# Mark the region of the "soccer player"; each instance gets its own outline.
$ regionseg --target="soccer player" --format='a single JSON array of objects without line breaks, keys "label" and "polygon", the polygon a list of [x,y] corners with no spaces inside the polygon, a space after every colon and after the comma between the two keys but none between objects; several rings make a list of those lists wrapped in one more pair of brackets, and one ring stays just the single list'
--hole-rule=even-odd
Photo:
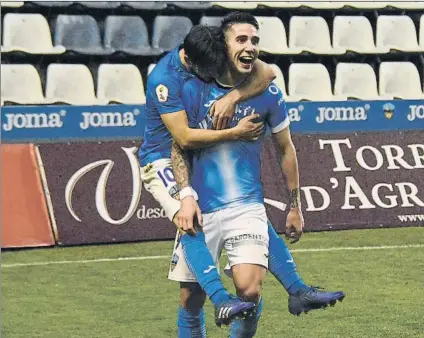
[{"label": "soccer player", "polygon": [[[233,323],[230,337],[254,337],[262,306],[260,292],[268,263],[268,254],[274,267],[274,272],[289,293],[289,311],[295,315],[332,304],[344,297],[344,292],[327,293],[305,285],[297,274],[293,260],[285,245],[269,224],[263,203],[263,192],[260,180],[260,153],[264,134],[259,140],[251,142],[240,141],[224,142],[211,147],[194,151],[192,158],[192,185],[199,194],[199,205],[203,215],[203,228],[208,246],[217,265],[222,248],[226,249],[237,294],[247,301],[254,301],[257,305],[256,315]],[[191,128],[213,129],[213,119],[209,113],[209,108],[214,101],[225,95],[236,85],[241,82],[249,75],[258,56],[258,24],[254,17],[246,13],[233,13],[224,18],[222,28],[225,33],[228,52],[228,67],[224,73],[218,77],[216,82],[206,83],[194,78],[184,85],[183,100]],[[240,103],[229,127],[235,127],[244,116],[260,113],[259,120],[268,124],[284,156],[280,167],[287,178],[290,193],[290,205],[291,209],[287,218],[288,228],[293,224],[295,240],[301,235],[303,224],[300,204],[298,167],[295,149],[291,140],[288,118],[281,90],[272,83],[263,94]],[[184,163],[181,150],[174,142],[172,157],[175,176],[180,187],[184,187],[188,181],[188,170]],[[281,269],[284,265],[279,263],[282,257],[287,257],[285,268],[288,272],[280,279]],[[196,281],[187,268],[185,278]],[[192,294],[188,294],[185,302],[189,302],[192,296],[197,297],[195,289]],[[270,246],[274,246],[273,253]]]},{"label": "soccer player", "polygon": [[[163,207],[167,215],[185,234],[178,233],[174,246],[181,248],[182,252],[173,254],[170,270],[170,278],[187,262],[196,279],[216,307],[216,324],[228,324],[233,318],[255,308],[252,302],[244,302],[230,295],[223,286],[219,273],[214,265],[214,261],[206,245],[203,232],[194,230],[193,215],[197,212],[197,218],[201,224],[201,216],[195,200],[195,193],[189,186],[179,192],[181,203],[174,198],[179,194],[172,171],[170,158],[172,137],[186,147],[200,147],[227,140],[252,139],[259,137],[263,123],[252,123],[254,116],[249,116],[232,128],[221,130],[207,130],[189,129],[180,93],[184,81],[196,75],[206,80],[216,77],[221,71],[226,61],[226,52],[225,41],[219,27],[194,26],[185,39],[184,45],[174,49],[160,60],[148,78],[146,96],[146,125],[143,144],[138,152],[141,166],[141,177],[145,187]],[[234,103],[262,92],[275,76],[269,66],[263,63],[258,63],[250,78],[217,103],[232,115],[234,108]],[[187,327],[191,327],[193,335],[201,335],[201,327],[193,328],[191,324],[204,316],[202,310],[195,313],[189,311],[192,303],[203,302],[202,296],[197,300],[192,297],[190,303],[184,301],[193,288],[198,286],[181,279],[180,293],[182,301],[178,315],[179,337],[186,337]],[[220,125],[226,125],[225,113],[221,118]],[[215,106],[215,118],[222,111]],[[186,52],[190,52],[191,58],[187,57]],[[199,48],[199,40],[203,47]]]}]

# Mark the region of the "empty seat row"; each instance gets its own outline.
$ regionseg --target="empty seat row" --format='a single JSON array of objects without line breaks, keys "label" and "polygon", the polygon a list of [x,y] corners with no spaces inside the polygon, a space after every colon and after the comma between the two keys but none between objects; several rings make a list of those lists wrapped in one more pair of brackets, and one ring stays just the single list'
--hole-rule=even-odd
[{"label": "empty seat row", "polygon": [[[47,69],[46,93],[44,97],[40,77],[36,68],[32,65],[24,64],[22,65],[2,65],[1,97],[3,102],[11,102],[21,104],[51,104],[62,102],[74,105],[103,105],[113,102],[127,104],[145,104],[145,95],[142,77],[137,67],[131,64],[101,64],[98,69],[96,96],[92,74],[87,66],[79,64],[50,64]],[[288,102],[305,100],[318,101],[343,101],[349,99],[374,100],[390,100],[394,98],[407,99],[424,99],[424,86],[421,82],[417,68],[411,62],[382,62],[379,68],[379,84],[372,66],[367,64],[347,63],[339,63],[336,68],[335,84],[333,93],[329,72],[324,65],[318,63],[308,64],[293,64],[289,67],[288,78],[288,91],[286,87],[284,77],[278,66],[273,65],[279,75],[275,81],[281,88]],[[154,65],[150,65],[148,73],[153,69]]]},{"label": "empty seat row", "polygon": [[2,104],[6,101],[19,104],[44,104],[65,103],[75,105],[105,105],[112,102],[127,104],[145,104],[145,97],[143,80],[138,68],[132,64],[101,64],[98,69],[97,84],[97,89],[95,94],[93,78],[92,74],[86,65],[78,64],[50,64],[47,69],[46,92],[44,97],[40,76],[36,68],[29,64],[1,64],[2,75],[1,82],[1,94]]},{"label": "empty seat row", "polygon": [[285,95],[288,102],[293,101],[309,100],[314,101],[343,101],[349,99],[372,100],[411,99],[424,99],[424,80],[421,84],[419,73],[415,65],[410,62],[382,62],[379,67],[379,80],[377,86],[377,78],[373,69],[369,64],[347,63],[338,63],[336,67],[334,90],[334,95],[332,88],[329,72],[325,66],[319,63],[301,64],[295,64],[290,65],[288,75],[288,92],[286,88],[283,74],[277,65],[273,65],[278,75],[275,81],[280,87]]},{"label": "empty seat row", "polygon": [[[108,8],[113,9],[122,6],[126,6],[138,9],[163,10],[169,5],[185,9],[206,9],[214,6],[229,9],[254,9],[260,6],[274,8],[290,8],[307,7],[317,9],[340,9],[344,7],[349,7],[361,9],[381,9],[387,7],[392,7],[402,9],[420,9],[424,8],[424,1],[369,1],[355,0],[353,1],[277,1],[255,2],[207,2],[197,1],[191,2],[187,1],[177,2],[172,2],[146,1],[148,2],[134,1],[121,2],[113,1],[95,1],[91,2],[85,1],[80,2],[58,1],[31,2],[37,5],[48,7],[67,7],[73,4],[79,4],[85,7],[100,8]],[[1,1],[1,7],[21,7],[25,3],[21,1]]]},{"label": "empty seat row", "polygon": [[[363,54],[374,54],[387,53],[391,50],[399,50],[409,52],[424,52],[424,14],[420,20],[420,40],[418,41],[414,23],[410,17],[405,15],[393,16],[386,16],[382,15],[377,17],[376,42],[374,42],[374,33],[370,21],[364,16],[335,16],[333,24],[332,40],[328,25],[324,18],[317,16],[292,16],[289,23],[289,38],[287,43],[286,29],[282,21],[276,17],[256,17],[260,25],[259,35],[260,39],[260,47],[262,51],[274,54],[298,54],[302,52],[307,52],[318,54],[340,55],[350,51]],[[200,24],[218,25],[221,20],[217,17],[202,17]]]},{"label": "empty seat row", "polygon": [[103,42],[98,24],[92,16],[86,15],[59,15],[55,21],[54,40],[54,47],[49,26],[46,19],[40,14],[19,14],[7,13],[4,18],[3,43],[1,50],[3,52],[20,51],[33,54],[60,54],[66,51],[71,51],[83,54],[99,55],[120,52],[137,55],[158,55],[175,47],[182,41],[193,25],[189,18],[181,16],[156,16],[153,25],[152,45],[150,45],[148,32],[144,20],[138,16],[110,16],[106,17]]},{"label": "empty seat row", "polygon": [[[35,54],[61,54],[67,50],[84,54],[109,54],[120,52],[135,55],[158,55],[175,47],[182,41],[193,25],[189,18],[182,16],[156,16],[153,25],[152,42],[150,46],[148,31],[144,20],[138,16],[108,16],[105,21],[103,38],[96,20],[89,15],[58,15],[55,24],[53,47],[50,29],[46,19],[40,14],[17,14],[9,13],[4,16],[3,44],[1,52],[20,51]],[[324,18],[317,16],[294,16],[290,19],[289,28],[290,33],[288,41],[284,24],[278,17],[256,17],[260,25],[259,35],[261,39],[260,46],[261,50],[273,54],[298,54],[304,52],[319,54],[340,55],[350,51],[365,54],[374,54],[387,53],[391,50],[399,50],[407,52],[424,52],[424,14],[420,20],[420,30],[418,39],[414,23],[410,17],[405,15],[387,16],[377,17],[376,43],[370,21],[365,16],[338,16],[334,18],[332,44],[328,25]],[[200,24],[219,25],[222,18],[205,16],[200,19]]]}]

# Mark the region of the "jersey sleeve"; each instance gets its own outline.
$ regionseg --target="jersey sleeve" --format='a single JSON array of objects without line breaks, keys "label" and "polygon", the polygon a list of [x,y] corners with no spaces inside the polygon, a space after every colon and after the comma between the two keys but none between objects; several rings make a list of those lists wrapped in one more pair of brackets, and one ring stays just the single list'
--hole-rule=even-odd
[{"label": "jersey sleeve", "polygon": [[149,83],[150,96],[153,100],[158,110],[159,114],[166,114],[184,110],[184,106],[181,97],[181,91],[183,83],[183,79],[177,74],[171,74],[167,73],[165,74],[161,74],[161,76],[154,78],[150,84]]},{"label": "jersey sleeve", "polygon": [[181,95],[184,108],[187,114],[188,123],[190,128],[199,128],[198,123],[198,119],[200,107],[201,87],[202,83],[197,79],[192,79],[187,81],[186,81],[182,88]]},{"label": "jersey sleeve", "polygon": [[267,98],[268,114],[267,123],[271,129],[271,132],[275,134],[283,130],[290,125],[290,121],[288,115],[287,109],[283,95],[281,89],[273,82],[267,89]]}]

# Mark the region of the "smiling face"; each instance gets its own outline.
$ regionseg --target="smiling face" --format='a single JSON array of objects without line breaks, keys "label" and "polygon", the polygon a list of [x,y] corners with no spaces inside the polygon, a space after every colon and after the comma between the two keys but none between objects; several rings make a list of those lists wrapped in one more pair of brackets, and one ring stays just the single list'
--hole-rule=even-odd
[{"label": "smiling face", "polygon": [[241,75],[247,75],[253,70],[253,64],[258,57],[259,53],[259,37],[256,29],[253,25],[246,23],[237,23],[230,26],[225,32],[229,64],[230,68]]}]

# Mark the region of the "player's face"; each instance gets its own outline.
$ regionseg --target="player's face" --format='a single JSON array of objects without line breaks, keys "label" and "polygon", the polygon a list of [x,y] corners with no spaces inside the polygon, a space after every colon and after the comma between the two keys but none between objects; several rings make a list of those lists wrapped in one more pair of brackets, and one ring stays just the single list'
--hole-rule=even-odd
[{"label": "player's face", "polygon": [[259,37],[256,29],[253,25],[242,23],[244,24],[233,24],[226,32],[226,38],[229,61],[232,68],[241,74],[249,74],[252,70],[254,61],[258,58],[259,52]]}]

